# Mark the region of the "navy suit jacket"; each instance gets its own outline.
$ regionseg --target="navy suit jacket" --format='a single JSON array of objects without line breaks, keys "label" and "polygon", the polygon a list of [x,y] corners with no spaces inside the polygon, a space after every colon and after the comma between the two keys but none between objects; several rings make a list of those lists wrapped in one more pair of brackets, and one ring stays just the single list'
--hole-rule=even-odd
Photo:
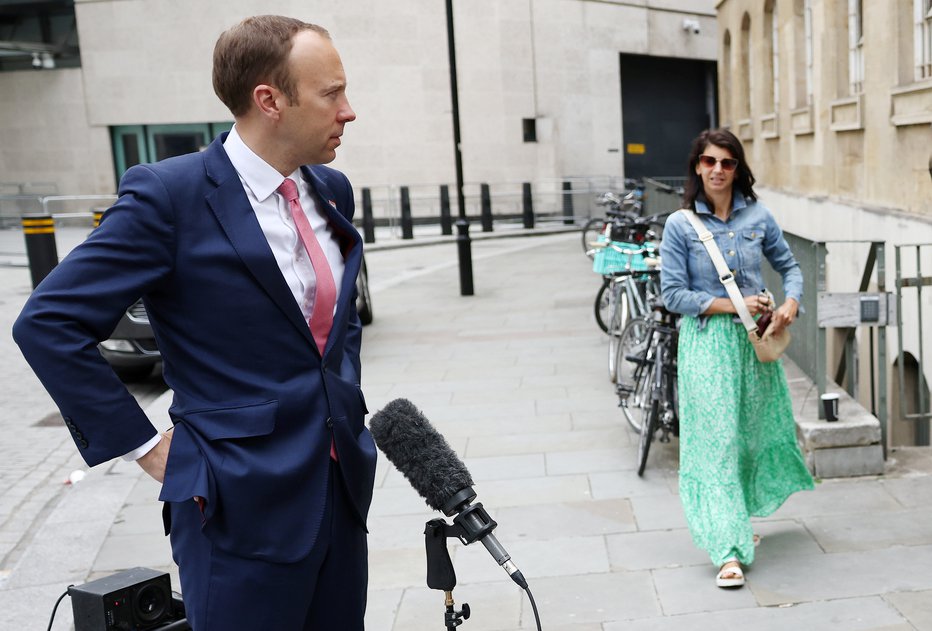
[{"label": "navy suit jacket", "polygon": [[362,258],[362,242],[351,221],[355,206],[350,184],[342,173],[321,165],[301,168],[341,242],[346,265],[333,325],[322,357],[300,310],[279,269],[239,179],[222,146],[223,135],[202,152],[129,169],[121,181],[118,201],[105,214],[100,226],[37,287],[14,326],[14,336],[23,353],[59,407],[86,463],[92,466],[134,450],[154,435],[152,424],[97,351],[98,342],[107,338],[128,306],[142,296],[163,358],[165,380],[175,394],[170,413],[175,427],[160,499],[171,502],[191,501],[193,495],[205,498],[203,532],[219,547],[242,556],[280,562],[303,559],[316,540],[326,499],[331,438],[335,445],[348,494],[363,526],[371,499],[377,450],[363,421],[367,411],[360,385],[360,324],[355,308],[355,281]]}]

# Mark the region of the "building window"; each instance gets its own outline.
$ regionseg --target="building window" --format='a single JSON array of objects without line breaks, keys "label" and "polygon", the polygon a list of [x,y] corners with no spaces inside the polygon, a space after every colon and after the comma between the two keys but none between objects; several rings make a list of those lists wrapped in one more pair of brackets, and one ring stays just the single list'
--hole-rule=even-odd
[{"label": "building window", "polygon": [[765,102],[773,105],[772,111],[776,112],[779,108],[779,42],[778,17],[776,13],[776,0],[768,0],[765,5],[764,14],[765,43],[768,47],[764,54],[765,60],[765,69],[769,70],[769,75],[765,77],[764,88],[767,91],[765,95]]},{"label": "building window", "polygon": [[932,78],[932,0],[915,0],[916,34],[915,53],[916,63],[916,80]]},{"label": "building window", "polygon": [[863,46],[864,42],[863,29],[863,0],[848,0],[848,38],[849,60],[849,95],[856,95],[863,91],[864,67]]},{"label": "building window", "polygon": [[751,117],[751,104],[753,91],[751,83],[752,79],[751,69],[752,65],[751,42],[751,20],[749,14],[745,13],[742,18],[741,28],[740,51],[739,65],[740,81],[740,103],[738,117],[743,120]]},{"label": "building window", "polygon": [[138,164],[155,162],[167,158],[194,152],[203,149],[219,134],[232,128],[232,123],[217,123],[162,125],[139,125],[117,126],[111,128],[112,146],[116,176],[120,179],[127,169]]},{"label": "building window", "polygon": [[813,41],[811,0],[794,0],[794,36],[795,40],[794,53],[794,68],[795,104],[797,108],[812,106],[813,82],[812,74],[813,68]]},{"label": "building window", "polygon": [[523,142],[537,142],[536,119],[532,118],[526,118],[522,120],[523,136]]},{"label": "building window", "polygon": [[721,58],[722,93],[721,97],[722,103],[723,120],[730,124],[734,123],[735,113],[731,110],[732,100],[732,60],[731,39],[730,32],[726,29],[723,39],[723,48]]},{"label": "building window", "polygon": [[48,0],[41,2],[0,2],[0,71],[28,70],[32,69],[41,71],[58,68],[79,67],[80,61],[74,4],[73,0]]}]

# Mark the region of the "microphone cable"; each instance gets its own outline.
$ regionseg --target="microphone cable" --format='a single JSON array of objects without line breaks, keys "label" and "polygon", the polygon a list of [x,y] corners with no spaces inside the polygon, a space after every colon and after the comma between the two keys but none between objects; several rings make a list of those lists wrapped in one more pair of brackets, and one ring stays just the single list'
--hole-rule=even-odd
[{"label": "microphone cable", "polygon": [[528,597],[531,604],[534,615],[537,628],[537,631],[542,631],[540,619],[539,614],[536,603],[530,590],[528,586],[524,585],[524,590]]},{"label": "microphone cable", "polygon": [[53,608],[48,626],[48,631],[51,631],[58,607],[63,599],[70,594],[70,588],[75,586],[73,584],[68,586],[68,588],[58,599],[55,604]]}]

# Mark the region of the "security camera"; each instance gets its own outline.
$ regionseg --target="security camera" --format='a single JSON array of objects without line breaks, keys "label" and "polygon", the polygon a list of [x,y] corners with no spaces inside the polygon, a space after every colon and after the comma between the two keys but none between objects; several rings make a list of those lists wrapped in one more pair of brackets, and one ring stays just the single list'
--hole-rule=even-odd
[{"label": "security camera", "polygon": [[684,31],[691,32],[694,34],[700,34],[701,28],[699,21],[694,19],[685,18],[682,23],[682,27]]}]

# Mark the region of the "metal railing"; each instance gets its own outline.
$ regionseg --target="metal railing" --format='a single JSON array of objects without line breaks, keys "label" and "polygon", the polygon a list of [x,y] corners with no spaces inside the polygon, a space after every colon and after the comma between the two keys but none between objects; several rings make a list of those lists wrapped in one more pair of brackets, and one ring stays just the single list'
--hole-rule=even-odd
[{"label": "metal railing", "polygon": [[[599,195],[607,191],[624,191],[624,179],[619,177],[599,176],[538,180],[531,183],[533,213],[538,222],[556,221],[580,224],[592,217],[602,215],[605,211],[596,204]],[[414,224],[439,223],[441,215],[440,184],[406,185],[390,185],[363,187],[368,190],[374,219],[379,225],[388,226],[393,234],[402,232],[402,187],[407,189],[406,199]],[[521,223],[524,202],[522,182],[492,182],[487,184],[496,223]],[[465,211],[470,223],[479,223],[482,210],[482,187],[485,183],[469,182],[464,184]],[[458,215],[453,187],[449,186],[449,194],[454,207],[451,209],[454,221]],[[357,208],[362,206],[363,194],[361,186],[356,192]]]},{"label": "metal railing", "polygon": [[[926,421],[932,418],[924,379],[925,371],[923,312],[923,287],[932,285],[932,276],[923,275],[921,262],[923,252],[930,252],[932,244],[907,244],[895,246],[897,323],[898,356],[897,354],[898,389],[900,416],[903,420]],[[916,311],[918,327],[917,345],[918,357],[918,379],[914,412],[905,412],[908,401],[906,394],[905,358],[903,332],[903,294],[906,288],[916,288]],[[918,422],[916,428],[915,437],[917,445],[928,445],[930,441],[929,423]],[[904,250],[913,250],[915,259],[915,274],[906,278],[903,274],[903,258]]]},{"label": "metal railing", "polygon": [[644,179],[644,201],[643,214],[650,215],[678,210],[682,207],[683,187],[686,181],[686,177],[654,177]]},{"label": "metal railing", "polygon": [[[792,328],[792,340],[786,353],[801,370],[815,382],[820,393],[825,391],[826,381],[825,336],[824,330],[818,327],[816,315],[817,311],[817,293],[825,290],[825,243],[812,241],[788,232],[783,233],[800,267],[803,277],[804,290],[800,307],[800,314]],[[777,304],[782,304],[785,298],[781,278],[765,260],[762,267],[764,284],[774,294]]]},{"label": "metal railing", "polygon": [[[854,326],[849,325],[853,320],[857,321],[858,315],[844,317],[849,324],[840,326],[824,323],[825,317],[819,311],[820,294],[828,293],[826,265],[830,245],[844,248],[869,246],[860,282],[856,294],[861,295],[870,288],[871,278],[875,278],[876,294],[885,296],[884,241],[812,241],[786,231],[784,235],[801,269],[804,285],[800,315],[793,327],[793,339],[786,353],[815,384],[819,396],[826,393],[829,377],[829,370],[826,344],[828,327],[843,331],[844,342],[838,365],[833,374],[835,383],[845,382],[847,390],[852,397],[857,397],[859,388],[856,368],[857,346]],[[869,390],[870,410],[880,421],[882,444],[886,455],[888,424],[887,377],[886,312],[880,324],[873,325],[865,321],[864,326],[869,326],[870,360]],[[785,297],[780,276],[765,261],[763,275],[765,284],[774,294],[779,305]],[[823,418],[823,411],[819,405],[819,418]],[[887,309],[887,302],[882,300],[883,308]],[[836,292],[847,288],[831,288]]]}]

